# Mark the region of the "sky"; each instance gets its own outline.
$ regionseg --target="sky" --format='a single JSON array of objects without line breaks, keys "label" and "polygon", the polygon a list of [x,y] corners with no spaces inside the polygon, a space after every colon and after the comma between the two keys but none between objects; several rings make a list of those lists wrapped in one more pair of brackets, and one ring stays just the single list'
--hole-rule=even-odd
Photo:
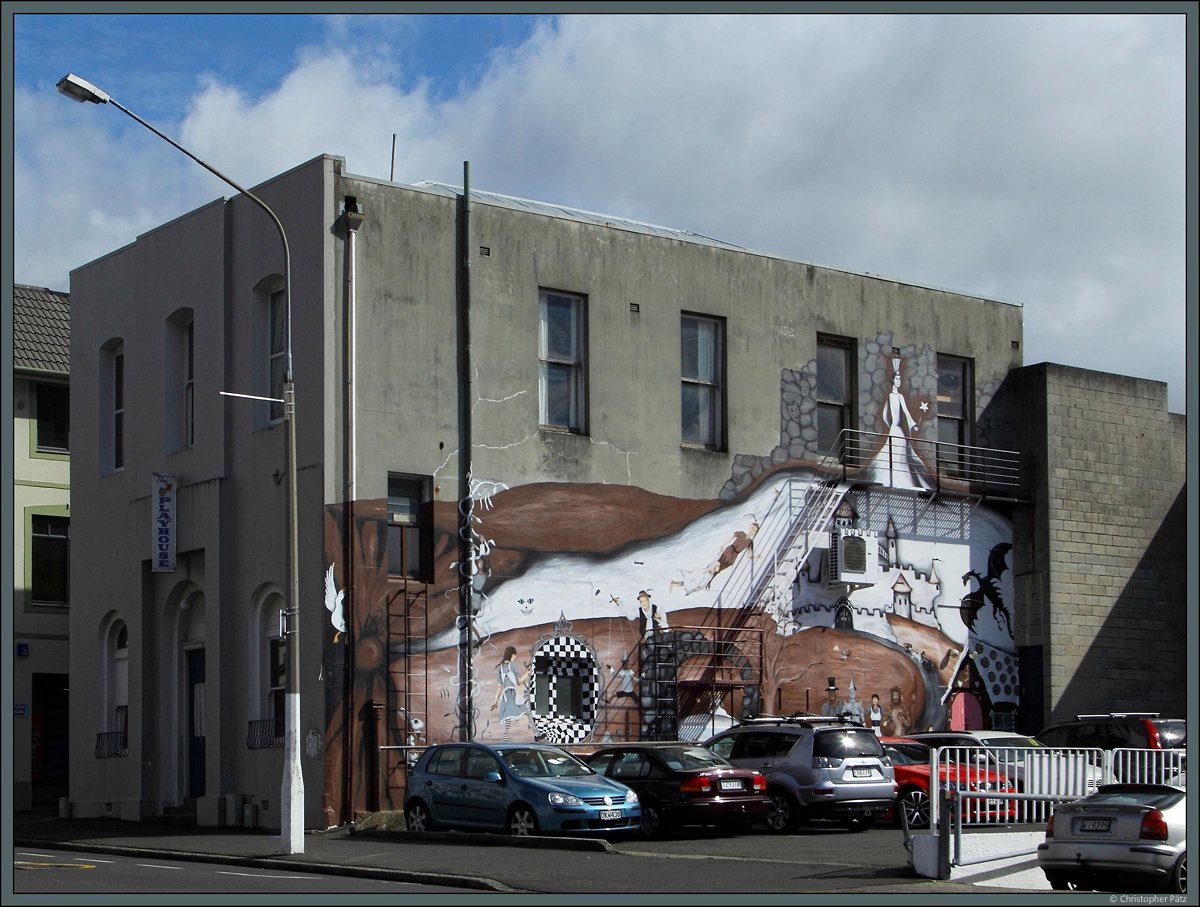
[{"label": "sky", "polygon": [[233,190],[112,106],[74,103],[53,89],[67,71],[80,76],[245,187],[325,153],[344,156],[348,173],[409,183],[427,179],[462,185],[463,161],[470,161],[471,187],[687,230],[768,254],[1022,305],[1024,364],[1048,362],[1167,382],[1170,412],[1186,413],[1187,339],[1187,176],[1186,107],[1186,3],[1154,15],[570,15],[44,14],[54,4],[26,5],[12,17],[13,281],[68,291],[70,270],[131,242],[141,233]]}]

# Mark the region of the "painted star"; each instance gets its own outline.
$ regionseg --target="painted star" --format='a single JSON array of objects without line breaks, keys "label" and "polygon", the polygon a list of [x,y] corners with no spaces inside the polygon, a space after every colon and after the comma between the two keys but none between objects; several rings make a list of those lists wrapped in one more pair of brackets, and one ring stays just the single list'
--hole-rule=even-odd
[{"label": "painted star", "polygon": [[928,412],[929,408],[929,405],[927,401],[922,401],[919,407],[922,412]]}]

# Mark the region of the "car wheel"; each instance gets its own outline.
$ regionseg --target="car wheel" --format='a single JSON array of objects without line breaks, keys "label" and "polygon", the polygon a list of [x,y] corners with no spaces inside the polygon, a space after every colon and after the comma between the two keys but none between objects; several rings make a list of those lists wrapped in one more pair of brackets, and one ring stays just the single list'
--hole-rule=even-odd
[{"label": "car wheel", "polygon": [[1167,889],[1174,894],[1187,894],[1186,871],[1186,852],[1179,857],[1171,874]]},{"label": "car wheel", "polygon": [[537,819],[533,812],[528,806],[518,805],[510,812],[507,825],[509,833],[514,836],[530,836],[537,833]]},{"label": "car wheel", "polygon": [[773,805],[766,818],[767,829],[774,833],[789,833],[795,830],[798,823],[799,805],[793,796],[785,790],[777,789],[769,793]]},{"label": "car wheel", "polygon": [[424,803],[417,801],[410,804],[405,811],[406,830],[414,832],[425,832],[431,830],[433,826],[427,809]]},{"label": "car wheel", "polygon": [[863,832],[874,826],[876,822],[875,816],[871,815],[865,815],[846,818],[842,823],[845,828],[852,832]]},{"label": "car wheel", "polygon": [[899,794],[897,801],[895,824],[900,825],[905,819],[909,828],[928,828],[930,821],[930,814],[931,802],[927,793],[919,788],[907,788]]},{"label": "car wheel", "polygon": [[643,836],[650,838],[658,837],[665,833],[666,823],[657,804],[644,800],[641,803],[641,813],[640,830]]}]

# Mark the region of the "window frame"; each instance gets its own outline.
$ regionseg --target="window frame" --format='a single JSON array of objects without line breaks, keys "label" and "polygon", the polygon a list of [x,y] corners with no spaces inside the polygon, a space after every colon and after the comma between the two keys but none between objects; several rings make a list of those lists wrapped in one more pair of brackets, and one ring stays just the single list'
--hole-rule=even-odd
[{"label": "window frame", "polygon": [[[855,403],[857,395],[857,343],[851,338],[819,333],[817,337],[814,382],[815,413],[814,420],[817,436],[818,455],[823,456],[827,455],[843,432],[857,428]],[[823,351],[837,351],[843,359],[844,373],[841,390],[841,399],[837,400],[825,396],[823,392],[821,363]],[[831,442],[828,436],[828,429],[822,430],[822,413],[837,412],[840,426]],[[843,460],[850,445],[848,440],[840,455]]]},{"label": "window frame", "polygon": [[[681,439],[683,446],[718,451],[724,450],[726,437],[725,410],[727,360],[726,355],[726,323],[724,318],[685,311],[680,315]],[[711,326],[712,348],[709,352],[710,368],[708,375],[701,374],[702,351],[703,341],[698,342],[695,353],[697,375],[685,374],[688,358],[685,348],[685,330],[689,322],[699,326],[704,325]],[[697,438],[687,438],[686,403],[687,392],[694,389],[698,399],[707,398],[708,408],[707,420],[701,418],[702,405],[697,405]],[[696,330],[697,339],[702,337],[702,331]],[[700,421],[708,422],[701,427]]]},{"label": "window frame", "polygon": [[[432,542],[432,508],[429,491],[431,483],[430,477],[389,471],[387,478],[386,529],[386,567],[389,580],[410,580],[427,583],[431,582]],[[406,485],[415,493],[407,496],[393,493],[393,482],[397,486]],[[399,503],[401,498],[407,498],[412,504],[402,511],[393,501]],[[398,558],[394,551],[395,539],[400,539],[400,551]],[[401,570],[393,570],[394,564],[399,564]],[[411,550],[414,543],[417,548],[416,553]]]},{"label": "window frame", "polygon": [[[587,298],[580,294],[540,287],[538,302],[538,386],[539,426],[542,430],[566,432],[583,435],[588,433],[587,326]],[[572,354],[568,356],[558,355],[548,349],[550,320],[548,316],[548,305],[552,298],[570,301],[573,320],[572,329]],[[568,373],[568,414],[564,421],[553,421],[548,408],[552,394],[550,380],[551,370],[562,370]]]},{"label": "window frame", "polygon": [[113,371],[112,390],[112,471],[117,472],[123,471],[125,466],[124,428],[126,411],[125,404],[125,356],[124,345],[112,349],[112,367]]},{"label": "window frame", "polygon": [[[268,424],[273,425],[283,422],[285,416],[284,387],[286,380],[287,331],[288,333],[286,289],[281,286],[270,289],[266,292],[267,370],[267,395],[273,399],[268,403]],[[275,375],[278,368],[278,379]]]},{"label": "window frame", "polygon": [[[25,535],[26,541],[24,570],[25,574],[26,604],[27,608],[40,610],[44,609],[60,612],[70,607],[70,522],[68,506],[43,505],[26,509],[25,514]],[[62,538],[65,549],[62,567],[63,573],[62,582],[66,596],[65,600],[44,599],[36,597],[35,578],[39,571],[37,563],[37,549],[42,546],[34,543],[39,537],[50,540]],[[59,521],[66,526],[66,536],[48,535],[39,535],[36,531],[36,523],[40,520],[52,520]]]},{"label": "window frame", "polygon": [[[974,359],[939,352],[936,357],[937,375],[937,390],[935,397],[937,424],[937,449],[939,469],[946,469],[953,475],[963,475],[968,468],[969,452],[967,448],[974,446]],[[960,385],[957,404],[952,395],[943,394],[944,376],[954,371]],[[951,440],[945,436],[947,428],[954,432],[955,439]],[[949,449],[944,445],[953,445]]]},{"label": "window frame", "polygon": [[[39,457],[66,458],[70,453],[70,390],[69,383],[37,380],[32,382],[32,391],[30,395],[33,405],[31,454]],[[61,404],[64,408],[61,414],[65,427],[66,443],[62,446],[52,443],[43,443],[43,435],[51,432],[43,433],[43,423],[50,419],[45,411],[52,409],[50,399],[43,399],[43,391],[47,394],[61,394]]]}]

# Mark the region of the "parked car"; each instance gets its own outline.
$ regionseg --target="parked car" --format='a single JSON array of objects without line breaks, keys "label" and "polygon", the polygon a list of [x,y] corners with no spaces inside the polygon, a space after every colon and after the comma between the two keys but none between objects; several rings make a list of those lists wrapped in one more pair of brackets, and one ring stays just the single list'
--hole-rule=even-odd
[{"label": "parked car", "polygon": [[1142,891],[1149,884],[1175,894],[1186,894],[1186,792],[1169,785],[1120,784],[1102,786],[1098,791],[1082,799],[1059,807],[1046,825],[1046,841],[1038,846],[1038,862],[1053,889],[1107,890],[1131,887]]},{"label": "parked car", "polygon": [[[1073,794],[1081,796],[1094,791],[1102,784],[1116,781],[1115,777],[1084,759],[1052,752],[1045,744],[1033,737],[1009,731],[987,730],[926,732],[909,734],[911,738],[937,748],[948,747],[976,747],[987,752],[986,758],[975,758],[976,763],[1004,773],[1016,785],[1018,792],[1048,794],[1071,793],[1071,787],[1076,788]],[[1034,772],[1031,778],[1026,778],[1027,768]],[[961,756],[967,751],[958,750],[956,755]]]},{"label": "parked car", "polygon": [[1121,750],[1172,751],[1168,753],[1152,752],[1119,754],[1113,761],[1114,781],[1137,783],[1171,783],[1171,776],[1185,769],[1186,719],[1164,719],[1157,713],[1111,713],[1100,715],[1079,715],[1071,720],[1053,723],[1038,733],[1037,738],[1048,746],[1097,748],[1103,750]]},{"label": "parked car", "polygon": [[540,832],[563,832],[575,835],[635,831],[640,827],[641,815],[637,794],[629,788],[598,773],[570,754],[549,744],[438,744],[427,749],[410,773],[404,803],[405,821],[410,832],[446,828],[504,831],[514,835],[531,835]]},{"label": "parked car", "polygon": [[[930,785],[932,748],[925,743],[908,738],[882,737],[880,741],[891,763],[898,789],[894,808],[879,816],[884,821],[891,820],[899,826],[905,820],[909,828],[929,827],[932,804]],[[948,790],[1015,792],[1015,785],[1001,772],[967,765],[943,764],[938,767],[937,792]],[[1016,819],[1015,800],[976,800],[972,798],[965,802],[964,815],[965,821],[1008,822]]]},{"label": "parked car", "polygon": [[686,825],[707,825],[731,834],[753,822],[765,819],[771,808],[764,777],[760,772],[737,767],[712,751],[695,744],[671,742],[646,742],[606,747],[584,759],[594,770],[633,789],[638,795],[641,811],[641,831],[648,837],[658,836],[676,827]]},{"label": "parked car", "polygon": [[1049,746],[1068,747],[1092,747],[1109,750],[1120,748],[1161,749],[1182,749],[1186,747],[1186,719],[1163,719],[1159,713],[1146,712],[1142,713],[1111,713],[1099,715],[1077,715],[1074,719],[1052,723],[1036,735],[1037,739]]},{"label": "parked car", "polygon": [[897,788],[893,771],[874,732],[847,719],[801,716],[790,718],[766,718],[749,720],[706,741],[704,746],[738,766],[763,774],[773,806],[765,821],[772,832],[792,832],[799,822],[816,817],[837,819],[856,832],[871,827],[879,815],[892,807]]}]

